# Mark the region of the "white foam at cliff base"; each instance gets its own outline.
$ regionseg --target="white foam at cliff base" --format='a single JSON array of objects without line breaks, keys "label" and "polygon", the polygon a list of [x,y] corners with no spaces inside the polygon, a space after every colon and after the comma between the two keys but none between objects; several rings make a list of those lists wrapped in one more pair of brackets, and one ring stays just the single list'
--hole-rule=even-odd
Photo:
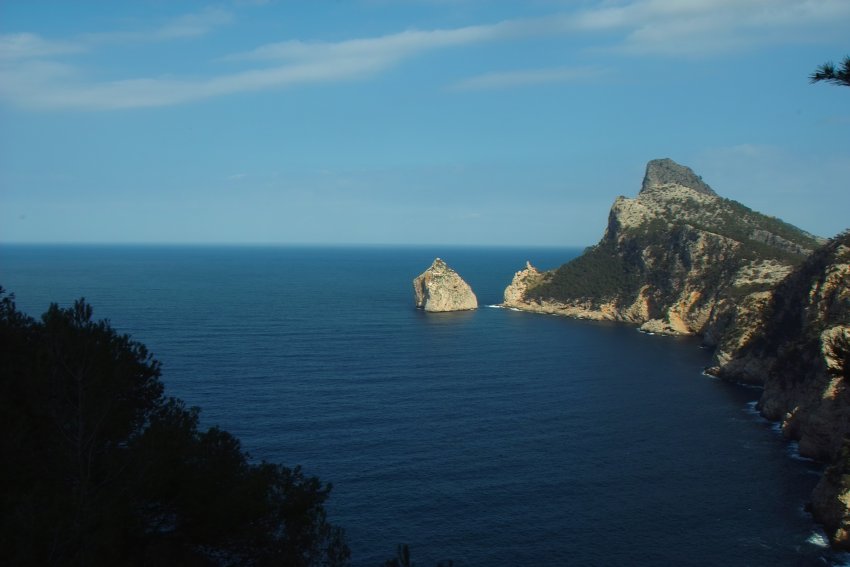
[{"label": "white foam at cliff base", "polygon": [[[763,416],[758,409],[758,400],[754,400],[746,403],[742,411],[748,415],[752,417],[757,421],[763,423],[771,423],[768,419]],[[773,429],[777,424],[772,424]]]},{"label": "white foam at cliff base", "polygon": [[[759,385],[727,380],[716,375],[709,373],[705,367],[701,373],[702,375],[713,379],[720,380],[733,384],[738,387],[743,388],[754,390],[762,390],[765,388]],[[754,404],[758,402],[752,402]]]},{"label": "white foam at cliff base", "polygon": [[792,441],[788,443],[787,450],[788,453],[791,458],[799,461],[808,462],[814,462],[814,459],[809,458],[801,455],[799,451],[799,443],[796,441]]},{"label": "white foam at cliff base", "polygon": [[490,304],[492,305],[488,305],[485,307],[499,309],[503,309],[504,307],[503,305],[497,304]]},{"label": "white foam at cliff base", "polygon": [[806,540],[806,542],[815,546],[826,549],[830,547],[828,539],[825,533],[821,530],[815,530]]},{"label": "white foam at cliff base", "polygon": [[757,408],[758,400],[754,400],[746,403],[744,411],[749,414],[755,416],[761,417],[759,410]]}]

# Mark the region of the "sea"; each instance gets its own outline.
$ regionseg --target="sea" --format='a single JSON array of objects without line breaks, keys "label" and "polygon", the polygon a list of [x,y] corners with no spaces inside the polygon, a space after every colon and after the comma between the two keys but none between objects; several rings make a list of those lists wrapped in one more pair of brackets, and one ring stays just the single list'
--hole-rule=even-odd
[{"label": "sea", "polygon": [[[53,301],[66,307],[82,296],[118,330],[147,345],[162,364],[166,392],[202,409],[202,426],[218,425],[238,436],[251,458],[296,466],[334,485],[327,507],[330,521],[345,528],[354,566],[381,566],[405,542],[416,566],[427,567],[449,558],[457,566],[829,565],[847,563],[847,557],[833,552],[804,506],[821,473],[821,466],[802,457],[754,407],[761,391],[716,380],[702,373],[712,356],[696,339],[644,335],[631,326],[520,312],[498,307],[505,287],[528,260],[541,269],[555,268],[582,251],[570,248],[467,248],[463,247],[20,245],[0,245],[0,285],[15,295],[19,309],[38,317]],[[471,312],[427,313],[414,309],[412,280],[440,256],[476,291],[481,308]]]}]

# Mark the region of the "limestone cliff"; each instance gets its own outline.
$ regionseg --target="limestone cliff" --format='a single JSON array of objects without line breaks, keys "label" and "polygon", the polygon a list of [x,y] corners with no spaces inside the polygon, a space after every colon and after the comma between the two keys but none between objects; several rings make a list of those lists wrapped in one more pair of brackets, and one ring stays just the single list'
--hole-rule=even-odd
[{"label": "limestone cliff", "polygon": [[436,258],[428,269],[413,280],[416,307],[429,312],[444,312],[476,309],[478,307],[477,298],[468,284],[440,258]]},{"label": "limestone cliff", "polygon": [[562,314],[582,318],[630,322],[647,331],[666,334],[701,335],[711,346],[720,343],[720,357],[747,338],[726,332],[738,319],[745,320],[765,302],[765,294],[820,244],[817,238],[775,218],[755,212],[734,201],[720,197],[690,169],[665,158],[648,162],[641,190],[636,198],[618,197],[613,205],[603,239],[579,257],[554,271],[537,275],[531,285],[525,285],[523,293],[506,295],[505,305],[525,310]]},{"label": "limestone cliff", "polygon": [[839,454],[845,434],[850,434],[850,391],[846,387],[847,359],[850,354],[850,232],[833,239],[814,253],[775,288],[750,330],[749,336],[711,371],[721,377],[752,382],[756,373],[764,380],[764,392],[759,403],[762,413],[770,419],[780,421],[786,436],[799,440],[801,454],[823,460],[832,460]]},{"label": "limestone cliff", "polygon": [[780,423],[786,438],[798,440],[801,454],[832,464],[813,493],[812,510],[816,519],[823,522],[835,545],[850,549],[850,454],[845,447],[850,431],[850,311],[850,232],[845,232],[817,250],[776,287],[756,321],[749,338],[710,371],[722,377],[735,380],[751,380],[755,374],[764,380],[764,390],[758,406],[764,416]]},{"label": "limestone cliff", "polygon": [[511,283],[505,290],[504,295],[504,304],[509,305],[513,305],[521,302],[529,288],[538,285],[544,275],[527,261],[526,268],[515,273]]},{"label": "limestone cliff", "polygon": [[834,546],[846,550],[850,549],[850,443],[845,438],[845,443],[841,453],[826,470],[812,494],[811,510],[817,521],[823,524]]}]

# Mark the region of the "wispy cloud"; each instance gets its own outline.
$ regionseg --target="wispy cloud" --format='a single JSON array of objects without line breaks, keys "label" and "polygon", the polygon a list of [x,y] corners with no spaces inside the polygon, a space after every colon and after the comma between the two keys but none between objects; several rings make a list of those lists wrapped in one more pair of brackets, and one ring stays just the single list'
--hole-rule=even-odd
[{"label": "wispy cloud", "polygon": [[184,14],[151,29],[136,31],[114,31],[90,33],[80,36],[79,41],[88,44],[113,43],[146,42],[156,42],[200,37],[208,34],[218,28],[231,22],[233,18],[231,13],[222,9],[210,7],[195,13]]},{"label": "wispy cloud", "polygon": [[293,40],[263,45],[251,51],[230,56],[230,60],[309,60],[346,57],[362,57],[398,60],[430,50],[526,37],[534,35],[560,31],[568,21],[565,16],[557,15],[553,17],[509,20],[496,23],[448,29],[422,30],[411,30],[369,38],[360,38],[335,42],[308,42]]},{"label": "wispy cloud", "polygon": [[789,42],[814,39],[821,34],[831,34],[839,38],[845,33],[850,15],[850,3],[843,0],[725,0],[635,0],[613,5],[605,5],[578,13],[575,19],[577,27],[586,31],[617,31],[621,33],[619,40],[608,45],[609,48],[639,55],[690,56],[711,56],[744,48],[771,44],[780,41]]},{"label": "wispy cloud", "polygon": [[265,45],[246,53],[233,54],[225,60],[252,65],[263,64],[267,66],[204,78],[151,77],[87,83],[71,66],[8,66],[0,69],[0,95],[24,106],[47,108],[113,109],[164,106],[235,93],[323,82],[348,80],[370,76],[419,53],[436,49],[528,35],[530,28],[538,29],[543,22],[519,20],[487,25],[444,30],[408,31],[383,36],[334,42],[313,42],[289,41]]},{"label": "wispy cloud", "polygon": [[[614,1],[601,0],[582,10],[540,17],[445,29],[413,30],[333,42],[290,40],[271,43],[225,57],[222,62],[240,69],[211,76],[128,76],[114,80],[92,80],[84,67],[71,65],[58,59],[101,47],[107,43],[172,40],[202,36],[231,21],[231,14],[218,8],[186,15],[147,31],[114,31],[88,34],[69,41],[48,40],[30,32],[0,36],[0,97],[22,106],[41,108],[109,109],[166,106],[235,93],[368,78],[428,52],[496,42],[516,41],[547,36],[579,36],[590,39],[594,48],[640,56],[711,56],[739,48],[766,45],[776,42],[811,41],[819,35],[845,33],[850,20],[850,2],[839,0],[630,0]],[[469,77],[449,87],[460,90],[513,87],[584,79],[595,73],[591,68],[559,68],[500,71]]]},{"label": "wispy cloud", "polygon": [[0,34],[0,62],[5,62],[30,59],[52,57],[74,53],[79,53],[87,48],[79,42],[65,41],[53,41],[45,39],[36,34],[30,33],[14,33],[10,34]]},{"label": "wispy cloud", "polygon": [[0,69],[0,95],[24,106],[44,108],[115,109],[165,106],[189,102],[212,97],[271,88],[341,80],[371,74],[377,70],[375,61],[364,59],[320,61],[245,71],[202,79],[143,78],[88,83],[74,67],[57,64],[32,64],[24,68]]},{"label": "wispy cloud", "polygon": [[51,40],[30,32],[0,34],[0,62],[19,61],[70,55],[89,51],[102,44],[110,43],[157,42],[188,38],[194,38],[206,35],[215,29],[232,21],[232,15],[227,11],[217,8],[208,8],[199,12],[181,15],[156,27],[150,29],[135,31],[117,31],[86,33],[67,40]]},{"label": "wispy cloud", "polygon": [[599,76],[605,73],[602,69],[594,68],[577,68],[560,67],[556,68],[535,69],[487,73],[467,78],[453,84],[449,88],[453,90],[466,90],[499,89],[547,84],[580,81]]}]

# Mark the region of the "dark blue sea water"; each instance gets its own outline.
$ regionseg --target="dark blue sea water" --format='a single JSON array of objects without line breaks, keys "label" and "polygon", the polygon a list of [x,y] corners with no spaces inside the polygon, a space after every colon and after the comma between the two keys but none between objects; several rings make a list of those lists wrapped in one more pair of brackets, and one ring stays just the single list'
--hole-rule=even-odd
[{"label": "dark blue sea water", "polygon": [[[803,507],[821,469],[802,459],[751,409],[760,392],[708,378],[701,373],[711,357],[696,341],[649,336],[622,325],[593,323],[485,307],[500,302],[503,289],[528,258],[541,268],[555,267],[579,252],[573,249],[1,246],[0,285],[16,294],[19,308],[38,316],[52,300],[66,306],[82,295],[94,305],[96,315],[148,345],[162,363],[167,392],[203,408],[203,424],[220,426],[238,435],[253,457],[297,465],[333,484],[330,519],[346,528],[355,566],[376,566],[393,555],[396,543],[407,542],[419,567],[450,557],[458,566],[577,565],[821,565],[837,561]],[[412,281],[439,254],[473,286],[483,307],[474,312],[429,315],[413,309]]]}]

